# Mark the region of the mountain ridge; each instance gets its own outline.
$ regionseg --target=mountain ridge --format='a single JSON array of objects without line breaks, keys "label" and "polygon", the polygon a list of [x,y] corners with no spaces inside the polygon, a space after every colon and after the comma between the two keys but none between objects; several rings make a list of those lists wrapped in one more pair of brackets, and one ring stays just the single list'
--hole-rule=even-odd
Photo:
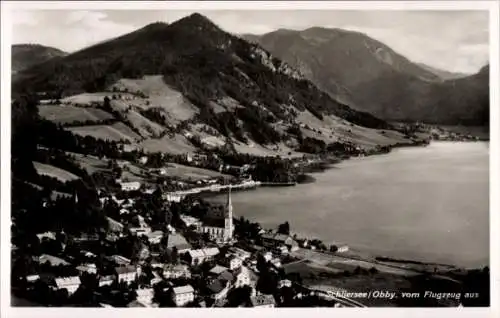
[{"label": "mountain ridge", "polygon": [[[247,147],[283,144],[289,148],[300,149],[304,142],[315,142],[322,147],[335,142],[349,142],[373,146],[381,144],[413,143],[401,133],[382,134],[379,130],[389,130],[393,128],[390,124],[366,112],[358,111],[331,97],[305,78],[300,72],[256,44],[252,44],[221,29],[203,15],[193,14],[169,24],[153,23],[124,35],[84,49],[57,60],[50,60],[21,72],[13,82],[13,92],[19,94],[26,88],[53,95],[53,99],[72,100],[87,100],[86,105],[99,104],[103,107],[103,97],[107,96],[109,100],[105,110],[112,112],[117,116],[149,145],[159,145],[167,141],[164,134],[199,145],[199,129],[203,129],[204,139],[222,138]],[[175,119],[180,110],[168,109],[168,101],[172,99],[173,94],[180,94],[193,108],[189,116]],[[152,85],[161,91],[150,96],[140,86]],[[71,128],[80,133],[96,133],[87,129]],[[126,83],[126,87],[118,88],[119,82]]]},{"label": "mountain ridge", "polygon": [[42,63],[54,58],[66,56],[68,53],[56,48],[42,45],[29,43],[30,44],[16,44],[12,45],[11,49],[12,67],[12,71],[15,73],[30,67],[34,65]]},{"label": "mountain ridge", "polygon": [[[471,75],[463,77],[444,78],[437,70],[423,67],[399,54],[383,43],[357,31],[313,27],[301,31],[273,32],[258,36],[252,35],[243,35],[242,37],[261,45],[275,55],[297,68],[309,79],[332,97],[347,101],[353,108],[371,113],[388,121],[424,121],[432,123],[487,125],[484,114],[489,107],[486,102],[488,82],[484,78]],[[446,81],[464,79],[459,82],[462,90],[449,89],[450,84]],[[476,99],[482,101],[480,105],[468,104]],[[467,110],[471,110],[474,116],[467,115]],[[466,87],[477,87],[476,92]],[[483,97],[474,98],[475,93]],[[473,83],[479,80],[483,84]],[[453,98],[458,94],[462,98]],[[482,85],[487,89],[478,88]]]}]

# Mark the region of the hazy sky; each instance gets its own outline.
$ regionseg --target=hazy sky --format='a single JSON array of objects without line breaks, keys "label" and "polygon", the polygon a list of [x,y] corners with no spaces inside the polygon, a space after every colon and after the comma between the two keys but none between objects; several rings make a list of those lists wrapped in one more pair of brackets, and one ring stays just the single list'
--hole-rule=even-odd
[{"label": "hazy sky", "polygon": [[[489,52],[488,11],[365,11],[313,10],[274,11],[220,10],[218,11],[199,11],[225,30],[234,33],[251,33],[260,34],[283,28],[300,30],[313,26],[334,27],[360,31],[384,43],[413,61],[420,62],[449,71],[471,73],[476,72],[488,62]],[[36,43],[54,47],[71,52],[104,40],[127,33],[156,21],[172,22],[194,11],[166,10],[143,11],[120,10],[80,11],[58,10],[38,10],[36,11],[16,11],[13,15],[13,43]]]}]

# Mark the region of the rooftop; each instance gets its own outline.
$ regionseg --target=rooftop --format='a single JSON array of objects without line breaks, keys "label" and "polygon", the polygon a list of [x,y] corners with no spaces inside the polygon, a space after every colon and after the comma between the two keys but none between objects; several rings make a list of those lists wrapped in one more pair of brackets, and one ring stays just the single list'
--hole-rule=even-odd
[{"label": "rooftop", "polygon": [[168,236],[168,239],[167,248],[172,249],[174,246],[178,249],[187,249],[191,247],[191,246],[181,234],[177,233],[173,233]]},{"label": "rooftop", "polygon": [[173,290],[174,293],[176,294],[193,293],[194,291],[193,287],[190,285],[186,285],[184,286],[174,287]]},{"label": "rooftop", "polygon": [[121,267],[116,267],[115,270],[117,274],[131,273],[135,273],[136,272],[136,268],[133,266],[119,266]]},{"label": "rooftop", "polygon": [[252,297],[251,298],[251,302],[254,307],[256,306],[271,305],[269,304],[275,305],[275,300],[273,296],[271,295],[260,294]]},{"label": "rooftop", "polygon": [[228,268],[218,265],[215,265],[210,271],[210,273],[212,273],[218,275],[228,270]]}]

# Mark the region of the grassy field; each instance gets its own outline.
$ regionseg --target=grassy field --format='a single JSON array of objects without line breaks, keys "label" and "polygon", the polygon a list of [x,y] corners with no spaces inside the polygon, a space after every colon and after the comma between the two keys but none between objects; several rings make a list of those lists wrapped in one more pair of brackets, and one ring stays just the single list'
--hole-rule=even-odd
[{"label": "grassy field", "polygon": [[79,177],[69,172],[51,165],[41,163],[37,162],[33,162],[35,168],[39,174],[56,178],[64,182],[78,179]]},{"label": "grassy field", "polygon": [[323,121],[317,118],[308,111],[298,113],[297,121],[305,125],[311,129],[301,128],[303,135],[307,137],[311,137],[325,141],[327,143],[338,141],[348,141],[369,148],[379,145],[383,146],[392,144],[408,142],[400,132],[386,130],[385,131],[367,128],[355,125],[335,116],[324,116]]},{"label": "grassy field", "polygon": [[96,121],[96,122],[108,119],[112,119],[114,117],[112,115],[100,109],[92,108],[87,108],[71,106],[57,105],[47,105],[45,106],[39,106],[39,113],[42,118],[49,120],[56,123],[63,124],[67,124],[72,123],[76,121]]},{"label": "grassy field", "polygon": [[195,114],[199,112],[199,109],[183,97],[181,93],[164,83],[162,75],[152,75],[150,76],[145,76],[141,79],[121,79],[116,83],[111,86],[111,88],[115,87],[119,90],[124,90],[126,89],[131,92],[139,91],[145,94],[148,98],[136,98],[126,102],[128,103],[126,104],[143,109],[158,107],[164,111],[168,121],[172,124],[192,118]]},{"label": "grassy field", "polygon": [[146,152],[164,152],[174,154],[193,153],[196,149],[185,137],[180,135],[175,135],[172,139],[167,135],[160,139],[148,139],[142,142],[138,146]]},{"label": "grassy field", "polygon": [[103,103],[104,97],[108,96],[110,99],[113,93],[107,92],[97,92],[95,93],[84,93],[76,95],[66,97],[62,99],[61,98],[61,103],[65,104],[78,105],[88,105],[91,103],[96,102]]},{"label": "grassy field", "polygon": [[89,155],[85,156],[81,154],[69,152],[65,153],[69,155],[76,161],[76,162],[90,174],[97,172],[103,171],[107,171],[107,161],[105,160],[100,159],[94,156]]},{"label": "grassy field", "polygon": [[142,137],[138,135],[127,126],[120,122],[112,125],[105,125],[83,126],[69,127],[68,130],[76,134],[83,136],[91,136],[98,139],[111,140],[115,141],[128,140],[132,142],[138,140]]},{"label": "grassy field", "polygon": [[194,181],[210,178],[216,178],[221,177],[228,178],[232,178],[231,176],[219,173],[215,171],[194,167],[187,166],[179,164],[173,163],[169,163],[167,167],[165,167],[166,173],[167,176],[178,177],[184,179],[190,179]]}]

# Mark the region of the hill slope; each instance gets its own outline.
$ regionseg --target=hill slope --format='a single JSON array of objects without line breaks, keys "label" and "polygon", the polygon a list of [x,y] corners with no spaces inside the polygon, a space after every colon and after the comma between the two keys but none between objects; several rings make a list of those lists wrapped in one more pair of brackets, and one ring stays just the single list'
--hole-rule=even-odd
[{"label": "hill slope", "polygon": [[68,54],[56,48],[44,46],[36,44],[17,44],[12,46],[12,72],[16,73],[37,64],[45,62],[53,58],[58,57],[62,57]]},{"label": "hill slope", "polygon": [[455,78],[450,82],[442,80],[450,78],[450,74],[445,74],[436,70],[413,63],[384,44],[358,32],[313,27],[302,31],[280,30],[259,36],[249,35],[241,36],[251,41],[256,41],[266,49],[299,70],[319,87],[334,97],[344,101],[360,110],[366,111],[387,120],[416,120],[436,123],[457,124],[486,124],[483,114],[490,105],[474,102],[488,100],[488,77],[477,75]]},{"label": "hill slope", "polygon": [[[260,47],[223,31],[202,15],[194,14],[170,24],[154,23],[136,31],[85,49],[62,58],[48,61],[19,73],[13,84],[14,95],[27,88],[37,92],[53,93],[58,98],[85,92],[93,92],[99,96],[124,95],[111,101],[108,111],[121,112],[120,116],[143,137],[154,139],[155,147],[164,140],[164,132],[169,131],[172,138],[179,133],[190,140],[196,127],[203,127],[196,137],[227,139],[241,145],[275,145],[280,143],[297,144],[298,136],[289,132],[290,128],[300,126],[318,137],[322,136],[330,141],[354,138],[360,142],[372,140],[381,140],[382,145],[404,141],[402,134],[392,137],[380,136],[376,129],[391,129],[387,123],[367,113],[354,110],[320,90],[298,72]],[[147,124],[153,130],[150,119],[166,129],[147,135],[143,133],[137,123]],[[348,135],[348,130],[361,132],[355,138]],[[186,105],[186,109],[175,106],[170,107],[171,102],[177,105]],[[328,134],[326,138],[321,129],[328,129]],[[374,133],[377,138],[364,138]],[[312,121],[320,122],[311,127]],[[145,115],[149,120],[140,119]],[[325,122],[331,123],[322,127]]]}]

